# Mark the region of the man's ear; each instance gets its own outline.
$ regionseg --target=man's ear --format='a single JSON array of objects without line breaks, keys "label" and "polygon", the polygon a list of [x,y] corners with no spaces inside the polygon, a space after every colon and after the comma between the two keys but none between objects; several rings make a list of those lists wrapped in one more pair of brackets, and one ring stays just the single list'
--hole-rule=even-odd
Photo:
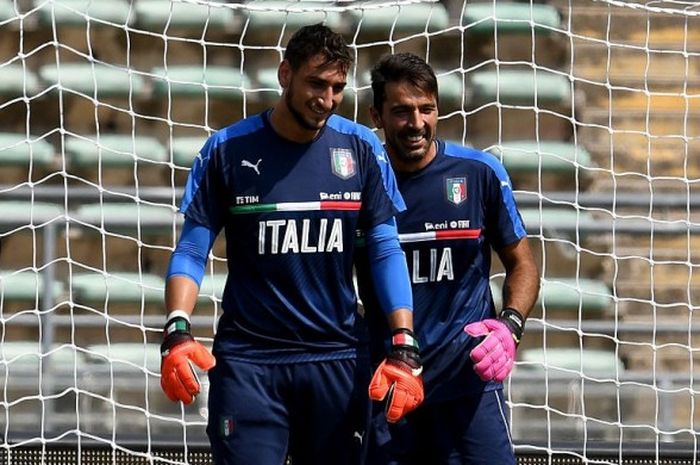
[{"label": "man's ear", "polygon": [[382,124],[380,114],[378,110],[373,106],[370,106],[369,109],[370,116],[372,120],[372,121],[377,128],[382,129]]},{"label": "man's ear", "polygon": [[280,64],[278,68],[278,81],[281,87],[285,89],[289,86],[291,79],[292,71],[291,66],[288,60],[283,60]]}]

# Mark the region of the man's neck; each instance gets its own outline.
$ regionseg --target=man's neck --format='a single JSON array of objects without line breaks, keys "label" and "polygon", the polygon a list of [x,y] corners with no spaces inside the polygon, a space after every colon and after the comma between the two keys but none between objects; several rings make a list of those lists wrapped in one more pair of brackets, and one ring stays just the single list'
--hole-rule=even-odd
[{"label": "man's neck", "polygon": [[269,120],[274,131],[281,137],[287,140],[298,143],[307,143],[312,141],[318,134],[320,130],[310,130],[302,127],[296,120],[287,107],[286,103],[281,98],[273,108]]}]

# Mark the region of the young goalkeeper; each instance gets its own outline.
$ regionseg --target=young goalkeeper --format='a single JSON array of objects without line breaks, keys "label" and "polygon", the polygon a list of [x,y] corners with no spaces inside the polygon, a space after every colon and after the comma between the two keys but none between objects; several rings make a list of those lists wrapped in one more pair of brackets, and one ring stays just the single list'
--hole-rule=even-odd
[{"label": "young goalkeeper", "polygon": [[[210,371],[208,434],[215,463],[234,465],[282,465],[289,454],[295,465],[360,464],[369,411],[368,386],[371,373],[352,278],[356,228],[368,229],[369,258],[388,326],[396,332],[398,342],[375,373],[373,384],[387,391],[390,415],[399,417],[419,405],[423,396],[418,352],[412,341],[412,302],[407,269],[398,241],[394,215],[405,208],[381,143],[369,129],[333,114],[341,101],[352,54],[342,37],[321,24],[301,28],[289,41],[277,74],[284,93],[272,109],[226,127],[210,137],[193,163],[181,207],[186,220],[169,268],[166,290],[167,321],[162,347],[161,386],[171,400],[190,403],[201,389],[190,364]],[[226,236],[228,276],[212,355],[191,336],[189,321],[212,242],[222,228]]]},{"label": "young goalkeeper", "polygon": [[[396,216],[401,244],[406,257],[413,289],[414,321],[424,367],[425,400],[423,405],[396,423],[387,422],[378,403],[369,438],[368,464],[499,465],[516,464],[505,414],[506,410],[501,382],[510,374],[526,319],[538,294],[538,272],[504,167],[492,155],[436,139],[438,115],[438,85],[434,72],[424,60],[412,54],[403,53],[384,57],[372,70],[373,105],[370,110],[374,123],[384,132],[385,143],[407,210]],[[383,341],[388,341],[389,331],[379,314],[374,286],[358,258],[358,276],[360,293],[371,330],[373,358],[378,361],[385,352]],[[489,285],[492,249],[496,251],[505,268],[503,308],[495,309]]]}]

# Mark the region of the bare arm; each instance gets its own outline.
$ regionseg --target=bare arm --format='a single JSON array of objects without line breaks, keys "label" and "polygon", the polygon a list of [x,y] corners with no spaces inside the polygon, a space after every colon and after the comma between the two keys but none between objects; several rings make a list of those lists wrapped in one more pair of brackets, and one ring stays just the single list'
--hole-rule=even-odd
[{"label": "bare arm", "polygon": [[181,310],[191,315],[195,307],[199,290],[197,283],[188,277],[184,276],[172,276],[166,281],[165,296],[165,302],[166,314],[170,314],[173,310]]},{"label": "bare arm", "polygon": [[539,290],[539,273],[526,236],[525,238],[498,251],[498,255],[504,266],[506,274],[503,289],[503,306],[515,309],[526,319],[537,299]]}]

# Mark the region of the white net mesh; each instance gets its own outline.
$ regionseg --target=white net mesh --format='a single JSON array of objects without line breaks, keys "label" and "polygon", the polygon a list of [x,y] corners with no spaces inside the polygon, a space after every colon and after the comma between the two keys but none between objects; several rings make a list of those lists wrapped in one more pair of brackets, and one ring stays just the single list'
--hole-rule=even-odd
[{"label": "white net mesh", "polygon": [[[530,319],[515,372],[507,386],[514,439],[522,447],[567,450],[562,441],[572,441],[584,450],[597,442],[689,442],[695,448],[697,412],[694,378],[699,322],[695,315],[700,224],[697,218],[700,135],[700,8],[693,2],[552,1],[548,2],[289,2],[255,1],[244,3],[189,0],[0,0],[0,443],[10,452],[16,440],[56,441],[69,436],[96,439],[122,451],[134,437],[147,445],[156,440],[204,441],[205,397],[186,409],[168,402],[160,392],[158,374],[163,278],[181,220],[175,212],[192,158],[210,132],[268,107],[279,94],[275,71],[289,36],[302,25],[323,21],[346,36],[357,58],[340,113],[368,125],[369,67],[384,53],[410,50],[427,58],[440,78],[440,136],[490,151],[507,165],[541,268],[542,296]],[[225,266],[223,244],[215,244],[194,323],[197,336],[210,343],[218,313]],[[503,274],[494,269],[493,288],[498,294]]]}]

